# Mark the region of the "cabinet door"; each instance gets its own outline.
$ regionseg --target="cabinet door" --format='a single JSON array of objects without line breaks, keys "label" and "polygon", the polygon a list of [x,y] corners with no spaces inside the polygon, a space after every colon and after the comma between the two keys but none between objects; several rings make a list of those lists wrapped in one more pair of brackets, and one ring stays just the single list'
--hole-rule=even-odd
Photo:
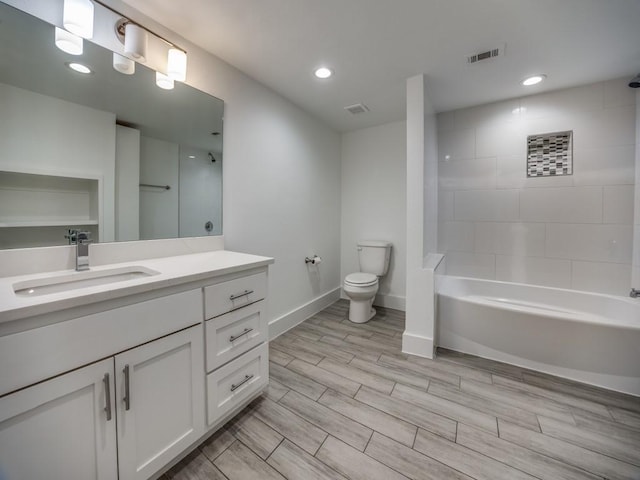
[{"label": "cabinet door", "polygon": [[116,425],[115,410],[108,411],[114,406],[114,366],[111,358],[63,375],[0,398],[0,477],[12,480],[55,480],[84,479],[117,480]]},{"label": "cabinet door", "polygon": [[204,414],[204,383],[203,328],[201,324],[122,353],[115,357],[117,397],[119,480],[147,479],[163,467],[204,434],[205,423]]}]

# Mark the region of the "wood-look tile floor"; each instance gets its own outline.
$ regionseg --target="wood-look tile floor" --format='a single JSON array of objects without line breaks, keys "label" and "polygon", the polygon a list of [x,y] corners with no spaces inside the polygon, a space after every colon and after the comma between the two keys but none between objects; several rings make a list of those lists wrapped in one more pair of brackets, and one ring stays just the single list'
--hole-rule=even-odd
[{"label": "wood-look tile floor", "polygon": [[640,479],[640,399],[580,384],[510,365],[440,349],[436,361],[401,354],[401,337],[404,326],[404,312],[379,308],[377,316],[365,325],[353,324],[346,319],[348,303],[341,300],[270,343],[270,385],[267,393],[258,399],[165,475],[165,479],[301,479],[305,480],[332,479],[392,480],[397,479],[510,479]]}]

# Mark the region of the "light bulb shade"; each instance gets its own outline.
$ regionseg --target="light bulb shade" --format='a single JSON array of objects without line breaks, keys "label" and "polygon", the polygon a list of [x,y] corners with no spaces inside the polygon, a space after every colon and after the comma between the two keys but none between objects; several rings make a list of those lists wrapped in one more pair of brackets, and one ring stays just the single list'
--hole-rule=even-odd
[{"label": "light bulb shade", "polygon": [[93,38],[94,10],[94,6],[91,0],[64,0],[63,17],[63,24],[65,29],[74,34],[89,39]]},{"label": "light bulb shade", "polygon": [[156,85],[161,88],[166,90],[170,90],[174,88],[174,80],[166,75],[160,72],[156,72]]},{"label": "light bulb shade", "polygon": [[72,55],[81,55],[83,52],[83,39],[63,29],[55,27],[55,43],[56,47],[63,51]]},{"label": "light bulb shade", "polygon": [[148,36],[146,30],[135,24],[131,23],[126,23],[125,30],[124,51],[126,55],[142,63],[146,62],[147,54]]},{"label": "light bulb shade", "polygon": [[135,73],[135,63],[134,61],[115,52],[113,54],[113,68],[117,71],[124,74],[131,75]]},{"label": "light bulb shade", "polygon": [[175,48],[170,48],[168,54],[167,75],[174,80],[184,82],[186,78],[187,57],[186,52]]}]

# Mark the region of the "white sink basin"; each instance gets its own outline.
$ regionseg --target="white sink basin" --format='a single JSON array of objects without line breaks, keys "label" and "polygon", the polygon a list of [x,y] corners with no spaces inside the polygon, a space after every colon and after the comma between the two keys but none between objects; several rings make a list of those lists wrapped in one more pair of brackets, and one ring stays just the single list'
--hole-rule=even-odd
[{"label": "white sink basin", "polygon": [[84,288],[132,280],[139,279],[160,274],[157,271],[139,266],[129,266],[104,270],[66,273],[61,275],[48,277],[20,282],[14,284],[13,289],[16,295],[21,296],[37,296],[71,291]]}]

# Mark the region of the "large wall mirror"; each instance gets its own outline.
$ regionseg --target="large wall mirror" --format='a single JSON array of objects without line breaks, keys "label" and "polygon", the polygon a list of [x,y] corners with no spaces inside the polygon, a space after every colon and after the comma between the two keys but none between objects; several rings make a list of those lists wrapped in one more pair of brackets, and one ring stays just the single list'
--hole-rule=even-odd
[{"label": "large wall mirror", "polygon": [[[155,71],[136,63],[134,75],[121,74],[112,67],[112,52],[85,39],[83,55],[75,56],[63,52],[54,46],[54,26],[0,2],[0,249],[67,244],[64,235],[70,227],[90,230],[95,241],[106,242],[213,235],[222,234],[222,179],[223,101],[179,82],[173,90],[162,90],[155,85]],[[80,62],[92,69],[90,74],[77,73],[69,68],[69,62]]]}]

